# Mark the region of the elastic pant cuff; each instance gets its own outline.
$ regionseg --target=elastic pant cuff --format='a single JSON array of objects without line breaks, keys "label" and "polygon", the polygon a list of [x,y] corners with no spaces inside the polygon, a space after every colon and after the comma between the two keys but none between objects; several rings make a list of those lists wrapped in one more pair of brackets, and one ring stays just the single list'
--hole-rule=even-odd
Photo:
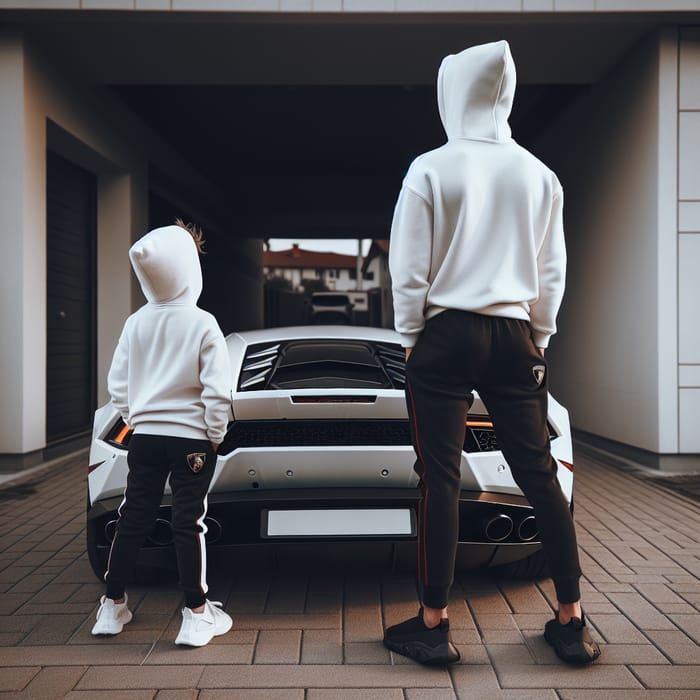
[{"label": "elastic pant cuff", "polygon": [[449,587],[427,586],[423,586],[422,599],[423,604],[431,608],[437,609],[441,609],[447,606],[448,602],[448,595]]},{"label": "elastic pant cuff", "polygon": [[119,600],[123,598],[125,593],[125,586],[117,583],[112,584],[108,582],[106,589],[106,597],[113,600]]},{"label": "elastic pant cuff", "polygon": [[558,602],[566,604],[574,603],[580,600],[581,596],[579,584],[580,575],[575,577],[557,578],[553,579]]},{"label": "elastic pant cuff", "polygon": [[207,598],[201,594],[196,596],[185,596],[185,604],[187,608],[193,609],[197,608],[205,604]]}]

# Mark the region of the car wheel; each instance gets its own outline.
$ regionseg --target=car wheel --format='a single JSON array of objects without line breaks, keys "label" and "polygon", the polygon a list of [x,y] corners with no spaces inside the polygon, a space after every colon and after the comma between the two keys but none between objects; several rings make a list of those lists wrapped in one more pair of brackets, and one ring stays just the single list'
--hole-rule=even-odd
[{"label": "car wheel", "polygon": [[92,569],[98,579],[103,581],[107,566],[109,553],[109,549],[104,547],[98,547],[97,543],[98,539],[97,534],[97,524],[93,521],[88,521],[86,525],[86,541],[88,558]]},{"label": "car wheel", "polygon": [[508,563],[494,568],[496,575],[502,578],[511,579],[539,579],[548,576],[548,569],[544,553],[541,549],[524,559]]}]

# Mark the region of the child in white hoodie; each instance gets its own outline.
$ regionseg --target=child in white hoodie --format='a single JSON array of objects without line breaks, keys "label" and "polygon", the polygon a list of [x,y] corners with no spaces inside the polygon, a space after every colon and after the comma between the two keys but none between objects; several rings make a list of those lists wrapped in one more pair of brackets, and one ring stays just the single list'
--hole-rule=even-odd
[{"label": "child in white hoodie", "polygon": [[132,619],[125,588],[130,581],[140,547],[153,526],[168,476],[172,493],[172,525],[180,583],[185,595],[182,626],[174,643],[199,647],[232,628],[232,620],[217,603],[207,600],[205,528],[208,489],[215,467],[217,449],[225,434],[230,411],[230,366],[224,337],[214,317],[195,305],[202,291],[202,275],[198,257],[202,244],[201,231],[178,220],[176,225],[155,229],[135,243],[129,251],[131,263],[148,302],[127,319],[116,349],[108,377],[108,392],[126,424],[134,430],[128,449],[129,474],[105,576],[107,586],[91,634],[115,635]]}]

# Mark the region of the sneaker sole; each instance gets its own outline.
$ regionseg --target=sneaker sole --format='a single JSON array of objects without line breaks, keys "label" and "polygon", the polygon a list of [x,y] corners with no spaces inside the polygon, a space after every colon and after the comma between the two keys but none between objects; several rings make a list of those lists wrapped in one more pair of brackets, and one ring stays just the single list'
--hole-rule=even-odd
[{"label": "sneaker sole", "polygon": [[584,651],[574,655],[567,654],[564,647],[560,644],[558,639],[552,638],[545,630],[544,637],[547,642],[554,650],[557,656],[562,660],[568,663],[580,666],[586,665],[595,661],[601,654],[599,647],[596,645],[593,656],[591,656]]},{"label": "sneaker sole", "polygon": [[215,636],[220,636],[227,633],[233,627],[233,620],[229,619],[226,624],[224,629],[220,629],[212,633],[208,638],[194,641],[195,640],[186,641],[178,636],[174,643],[177,645],[196,647],[206,646]]},{"label": "sneaker sole", "polygon": [[94,636],[113,636],[118,634],[122,632],[124,626],[130,622],[133,618],[133,615],[129,615],[128,619],[121,623],[118,627],[102,629],[97,629],[97,625],[93,626],[91,633]]},{"label": "sneaker sole", "polygon": [[385,647],[402,655],[413,659],[424,665],[445,665],[458,662],[461,656],[458,650],[452,644],[442,644],[437,647],[432,647],[423,643],[416,641],[409,643],[402,643],[384,639],[384,643]]}]

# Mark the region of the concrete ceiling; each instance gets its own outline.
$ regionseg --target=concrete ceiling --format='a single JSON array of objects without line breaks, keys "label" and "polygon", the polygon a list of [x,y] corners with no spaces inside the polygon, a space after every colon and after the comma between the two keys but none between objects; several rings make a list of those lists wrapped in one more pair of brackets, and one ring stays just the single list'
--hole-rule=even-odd
[{"label": "concrete ceiling", "polygon": [[503,38],[509,39],[518,70],[519,86],[511,124],[516,138],[526,145],[578,91],[599,80],[660,18],[651,15],[560,18],[466,15],[343,16],[143,13],[0,13],[0,18],[19,23],[32,43],[81,82],[109,87],[225,194],[237,214],[236,235],[256,237],[386,237],[396,195],[407,166],[416,155],[445,141],[433,96],[435,76],[442,57],[473,44]]}]

